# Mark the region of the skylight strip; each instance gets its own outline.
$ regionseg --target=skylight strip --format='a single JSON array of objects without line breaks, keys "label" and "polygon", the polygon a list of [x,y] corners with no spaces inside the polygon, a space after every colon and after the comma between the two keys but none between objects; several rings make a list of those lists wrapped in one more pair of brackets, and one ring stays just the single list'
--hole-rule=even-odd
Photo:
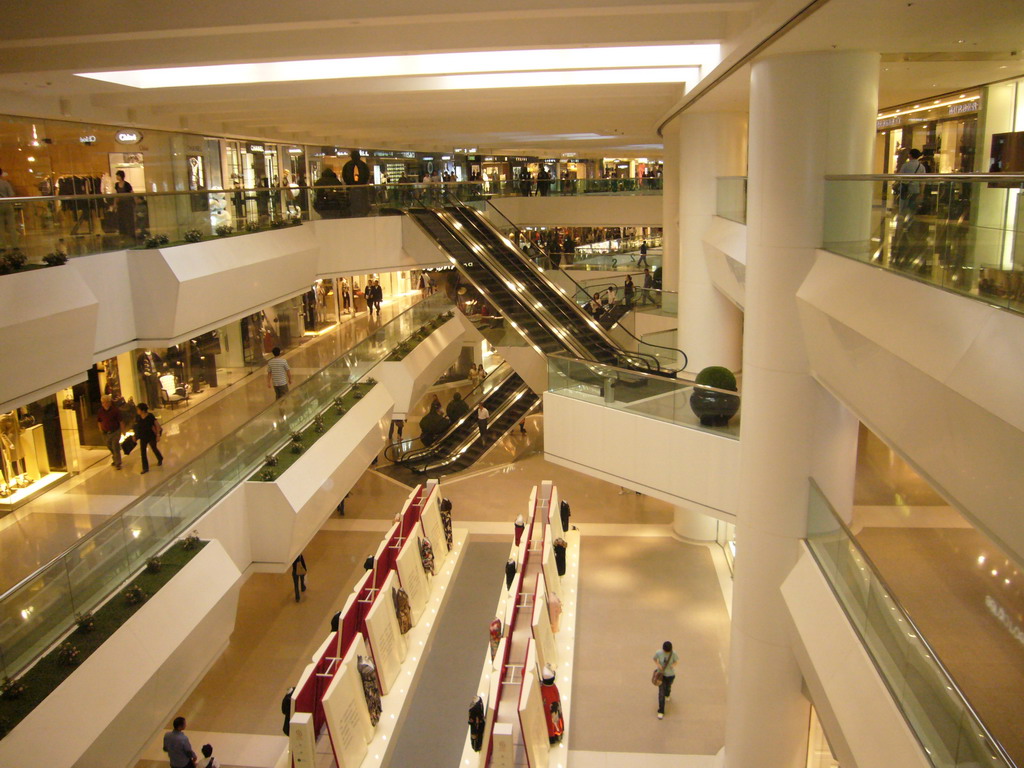
[{"label": "skylight strip", "polygon": [[265,62],[82,73],[78,76],[141,89],[377,77],[529,72],[559,70],[622,69],[644,69],[687,66],[714,66],[720,57],[719,44],[688,44],[683,45],[641,46],[420,54],[275,62]]}]

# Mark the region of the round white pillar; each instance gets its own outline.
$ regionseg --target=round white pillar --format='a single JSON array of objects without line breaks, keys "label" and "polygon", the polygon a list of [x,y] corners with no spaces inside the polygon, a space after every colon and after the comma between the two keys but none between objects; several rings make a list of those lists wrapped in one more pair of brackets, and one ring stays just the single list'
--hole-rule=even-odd
[{"label": "round white pillar", "polygon": [[672,529],[674,533],[683,538],[691,541],[700,542],[714,541],[717,534],[717,520],[709,515],[683,507],[674,506]]},{"label": "round white pillar", "polygon": [[680,183],[680,139],[678,129],[678,121],[673,121],[663,131],[663,141],[664,163],[662,171],[663,210],[662,233],[662,286],[667,290],[674,290],[678,282],[680,253],[679,241],[680,233],[680,212],[679,205]]},{"label": "round white pillar", "polygon": [[679,183],[677,215],[679,230],[679,306],[678,345],[688,356],[687,370],[694,373],[709,365],[722,365],[736,372],[741,368],[742,312],[713,285],[707,266],[703,238],[716,212],[716,179],[720,176],[741,176],[747,173],[747,115],[739,112],[685,114],[672,123],[678,133]]},{"label": "round white pillar", "polygon": [[801,690],[801,673],[790,647],[787,610],[779,589],[798,557],[800,539],[806,534],[809,476],[819,470],[817,416],[830,396],[810,377],[795,294],[814,263],[816,248],[821,247],[825,173],[869,173],[877,107],[879,55],[865,52],[829,52],[770,57],[754,63],[751,74],[747,227],[748,251],[743,359],[744,369],[737,540],[725,755],[725,768],[796,768],[805,764],[809,706]]}]

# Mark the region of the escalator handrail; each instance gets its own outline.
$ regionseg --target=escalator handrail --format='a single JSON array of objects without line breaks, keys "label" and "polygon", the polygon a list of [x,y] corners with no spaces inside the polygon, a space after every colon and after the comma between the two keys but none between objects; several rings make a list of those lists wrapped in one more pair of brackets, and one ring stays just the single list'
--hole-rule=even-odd
[{"label": "escalator handrail", "polygon": [[[460,269],[460,274],[497,312],[501,313],[503,318],[506,322],[513,323],[511,319],[504,316],[501,310],[501,306],[489,290],[485,288],[473,277]],[[455,239],[468,250],[468,246],[460,240],[438,216],[435,210],[425,205],[417,197],[417,201],[421,203],[420,209],[438,219],[442,227]],[[514,323],[513,327],[526,343],[540,354],[545,354],[536,343],[529,338],[526,332],[518,323]],[[409,208],[407,213],[416,225],[420,227],[429,238],[434,239],[436,238],[417,217],[413,212],[417,209]],[[452,264],[458,268],[460,265],[455,255],[447,251],[445,247],[438,243],[438,249],[444,253]],[[527,309],[520,304],[520,308]]]},{"label": "escalator handrail", "polygon": [[[488,383],[498,382],[491,391],[482,398],[481,403],[488,396],[499,389],[515,372],[507,361],[503,361],[489,373],[463,397],[463,401],[468,403],[473,394],[479,391]],[[427,452],[446,438],[458,427],[464,423],[472,414],[474,408],[472,405],[469,411],[457,421],[453,422],[450,426],[433,444],[409,451],[400,458],[393,455],[393,450],[398,443],[393,443],[385,448],[384,455],[386,459],[398,464],[403,463],[403,459],[413,459],[417,458],[416,454]],[[391,456],[388,451],[392,451]]]},{"label": "escalator handrail", "polygon": [[[463,225],[455,220],[450,212],[446,210],[428,207],[447,229],[463,246],[468,248],[493,275],[508,286],[518,285],[525,289],[520,280],[513,275],[498,261],[493,258],[486,247]],[[517,292],[510,289],[510,293],[523,309],[549,330],[564,348],[585,359],[590,354],[585,346],[579,343],[575,336],[545,308],[537,302],[524,301],[517,296]],[[500,312],[502,307],[496,303],[493,307]]]},{"label": "escalator handrail", "polygon": [[[445,453],[431,456],[423,456],[417,461],[399,462],[404,466],[415,472],[426,472],[430,469],[449,464],[460,456],[473,443],[480,437],[479,432],[471,428],[465,437],[458,443]],[[525,382],[521,381],[502,403],[491,412],[491,424],[495,423],[520,399],[526,395],[534,394],[537,404],[540,400]],[[469,413],[459,423],[463,423],[473,413]],[[443,437],[434,444],[439,444]],[[450,430],[444,434],[449,435]]]},{"label": "escalator handrail", "polygon": [[[625,350],[604,332],[599,323],[583,311],[573,298],[569,297],[569,303],[573,305],[584,322],[593,321],[598,334],[602,336],[612,349],[617,351],[619,357],[628,362],[632,359],[639,359],[648,370],[662,371],[660,360],[656,356],[645,353]],[[554,293],[565,295],[561,288],[555,285],[533,261],[513,242],[513,247],[536,274]],[[522,230],[489,201],[489,205],[511,226],[518,236],[522,238]],[[477,213],[476,209],[466,205],[450,195],[443,195],[442,199],[450,201],[455,207],[469,209]],[[682,350],[652,344],[648,346],[662,348],[677,353],[684,362],[683,368],[686,368],[687,357]],[[479,220],[493,229],[494,233],[512,242],[487,220],[485,216],[481,216]],[[551,264],[550,258],[538,244],[532,243]],[[644,343],[627,329],[620,326],[628,334],[639,343]],[[580,284],[569,274],[568,277],[579,290]],[[563,274],[568,274],[563,270],[559,270]]]}]

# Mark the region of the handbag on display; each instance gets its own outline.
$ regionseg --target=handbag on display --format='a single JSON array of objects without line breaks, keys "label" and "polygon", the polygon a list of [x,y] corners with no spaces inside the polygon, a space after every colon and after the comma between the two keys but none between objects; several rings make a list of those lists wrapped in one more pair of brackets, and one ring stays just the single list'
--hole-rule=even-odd
[{"label": "handbag on display", "polygon": [[129,434],[122,440],[120,445],[121,449],[124,454],[130,454],[137,444],[137,440],[133,435]]}]

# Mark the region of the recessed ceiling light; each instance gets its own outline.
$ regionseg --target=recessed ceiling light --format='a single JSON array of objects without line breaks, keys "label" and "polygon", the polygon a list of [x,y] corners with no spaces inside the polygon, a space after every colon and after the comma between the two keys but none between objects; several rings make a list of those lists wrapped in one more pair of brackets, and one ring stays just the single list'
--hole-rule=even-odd
[{"label": "recessed ceiling light", "polygon": [[138,88],[158,88],[380,77],[534,72],[551,71],[609,70],[702,67],[707,71],[720,61],[720,46],[716,43],[686,45],[638,46],[446,53],[249,63],[81,73],[77,76]]}]

